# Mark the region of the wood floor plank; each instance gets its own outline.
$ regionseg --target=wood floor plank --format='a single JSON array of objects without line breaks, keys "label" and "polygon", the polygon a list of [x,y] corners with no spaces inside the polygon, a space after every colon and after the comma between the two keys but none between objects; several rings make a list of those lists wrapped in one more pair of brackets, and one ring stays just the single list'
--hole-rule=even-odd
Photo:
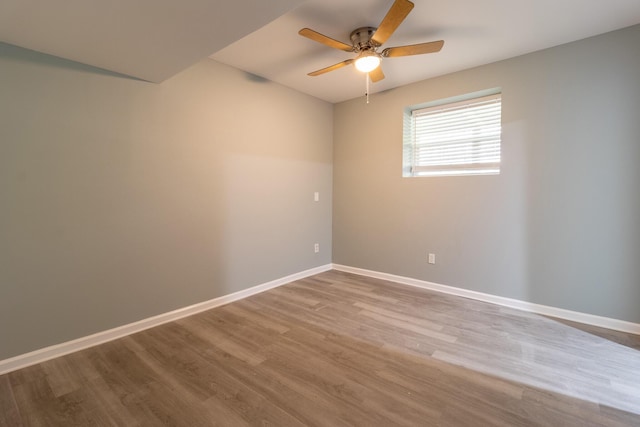
[{"label": "wood floor plank", "polygon": [[379,314],[388,317],[406,322],[410,324],[412,323],[423,329],[426,328],[431,329],[438,332],[443,330],[443,326],[420,318],[416,318],[416,316],[410,316],[393,310],[385,309],[381,307],[365,303],[355,302],[353,305],[366,311]]},{"label": "wood floor plank", "polygon": [[75,392],[84,398],[84,404],[87,412],[91,414],[90,418],[91,420],[104,418],[108,421],[107,425],[126,426],[135,426],[140,424],[109,386],[102,377],[94,378],[87,381],[81,390]]},{"label": "wood floor plank", "polygon": [[513,309],[337,271],[328,271],[227,305],[153,328],[124,338],[0,376],[0,426],[131,426],[162,425],[189,426],[407,426],[428,425],[451,426],[640,426],[640,337],[540,316]]},{"label": "wood floor plank", "polygon": [[[239,418],[252,425],[258,425],[264,422],[274,425],[295,425],[300,424],[296,418],[282,408],[275,405],[260,393],[246,384],[241,376],[231,374],[235,372],[249,372],[252,365],[216,347],[211,347],[211,343],[208,339],[199,337],[195,330],[188,338],[191,346],[185,346],[185,334],[180,332],[181,327],[166,325],[162,332],[152,331],[134,337],[149,349],[149,353],[155,360],[142,356],[148,365],[157,372],[159,377],[182,396],[189,395],[192,403],[184,406],[196,409],[202,405],[193,403],[194,399],[206,400],[207,409],[224,404],[228,409],[224,419]],[[174,345],[180,347],[181,351],[175,351]],[[215,415],[212,420],[217,422]]]},{"label": "wood floor plank", "polygon": [[0,377],[0,427],[10,427],[12,426],[19,427],[23,425],[21,419],[8,376],[6,375]]},{"label": "wood floor plank", "polygon": [[59,397],[77,390],[82,386],[83,378],[80,372],[71,362],[72,358],[57,358],[42,363],[42,367],[45,372],[48,382],[55,396]]},{"label": "wood floor plank", "polygon": [[433,338],[447,342],[453,343],[457,341],[457,337],[439,332],[433,331],[429,329],[415,325],[405,321],[383,315],[367,310],[363,310],[360,314],[374,320],[399,329],[401,330],[413,332],[426,337]]},{"label": "wood floor plank", "polygon": [[[36,377],[32,380],[22,382],[12,388],[16,403],[20,411],[21,419],[24,425],[28,426],[71,425],[76,425],[76,414],[68,411],[60,400],[56,398],[45,377]],[[32,402],[37,402],[37,405],[33,405]]]},{"label": "wood floor plank", "polygon": [[236,315],[248,320],[253,325],[259,325],[264,328],[272,330],[278,333],[284,333],[290,330],[290,326],[285,323],[279,322],[254,310],[251,310],[236,304],[227,304],[223,309]]}]

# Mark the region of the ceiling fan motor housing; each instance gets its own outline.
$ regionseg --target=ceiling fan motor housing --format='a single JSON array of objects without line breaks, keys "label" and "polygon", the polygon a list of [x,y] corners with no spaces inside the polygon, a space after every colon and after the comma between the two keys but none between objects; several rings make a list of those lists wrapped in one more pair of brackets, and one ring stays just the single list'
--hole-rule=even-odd
[{"label": "ceiling fan motor housing", "polygon": [[371,50],[375,50],[378,46],[373,43],[371,39],[377,28],[373,27],[362,27],[355,30],[351,33],[350,38],[356,52]]}]

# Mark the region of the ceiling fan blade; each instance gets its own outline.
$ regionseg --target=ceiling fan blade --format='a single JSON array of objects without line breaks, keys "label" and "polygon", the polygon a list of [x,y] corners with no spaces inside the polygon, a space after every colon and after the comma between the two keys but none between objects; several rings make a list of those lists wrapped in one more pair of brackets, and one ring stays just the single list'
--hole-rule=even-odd
[{"label": "ceiling fan blade", "polygon": [[354,59],[349,59],[325,68],[308,73],[309,76],[316,76],[335,70],[343,67],[349,65],[355,61]]},{"label": "ceiling fan blade", "polygon": [[376,44],[379,46],[385,43],[387,40],[413,9],[414,5],[410,0],[396,0],[389,10],[371,39]]},{"label": "ceiling fan blade", "polygon": [[339,41],[324,35],[308,28],[304,28],[299,31],[300,35],[333,48],[341,50],[348,52],[354,52],[354,47],[345,43]]},{"label": "ceiling fan blade", "polygon": [[438,41],[430,42],[396,47],[392,47],[384,49],[381,54],[384,57],[397,57],[415,55],[439,52],[442,48],[444,44],[443,39]]},{"label": "ceiling fan blade", "polygon": [[385,76],[382,70],[382,66],[380,65],[377,67],[368,74],[373,82],[377,82],[385,78]]}]

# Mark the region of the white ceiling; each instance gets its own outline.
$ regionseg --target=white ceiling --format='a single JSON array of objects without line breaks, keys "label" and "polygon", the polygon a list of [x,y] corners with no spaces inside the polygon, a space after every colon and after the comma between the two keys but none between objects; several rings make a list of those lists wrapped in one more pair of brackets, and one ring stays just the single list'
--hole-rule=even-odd
[{"label": "white ceiling", "polygon": [[235,0],[231,1],[211,0],[0,0],[0,41],[127,75],[154,82],[160,82],[185,69],[231,43],[263,26],[304,0]]},{"label": "white ceiling", "polygon": [[[440,53],[409,57],[383,59],[383,68],[386,78],[370,88],[373,93],[432,77],[520,55],[640,23],[640,0],[414,0],[415,7],[408,17],[383,47],[402,45],[444,39],[445,45]],[[365,79],[352,65],[317,77],[308,77],[307,73],[353,57],[353,54],[333,49],[299,36],[297,31],[305,26],[349,44],[349,36],[352,30],[364,26],[378,26],[394,0],[310,0],[257,31],[212,55],[214,59],[331,102],[337,102],[361,96],[365,93]]]},{"label": "white ceiling", "polygon": [[[362,96],[365,90],[365,78],[351,66],[317,77],[307,77],[307,73],[350,58],[352,54],[332,49],[299,36],[297,31],[305,26],[348,43],[351,30],[363,26],[377,26],[393,2],[388,0],[178,0],[0,0],[0,41],[154,82],[160,82],[185,69],[209,55],[216,60],[331,102],[337,102]],[[383,63],[386,79],[372,86],[373,93],[417,81],[546,48],[640,23],[640,0],[414,0],[415,9],[383,47],[395,46],[444,39],[446,44],[440,53],[402,58],[386,58]]]}]

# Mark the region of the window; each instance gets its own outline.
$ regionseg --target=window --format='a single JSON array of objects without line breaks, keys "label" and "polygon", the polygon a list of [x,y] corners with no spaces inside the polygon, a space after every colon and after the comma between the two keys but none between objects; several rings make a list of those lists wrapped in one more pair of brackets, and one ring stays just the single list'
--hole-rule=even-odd
[{"label": "window", "polygon": [[501,93],[482,96],[475,94],[466,96],[466,99],[449,99],[426,105],[410,107],[405,113],[404,146],[404,156],[403,175],[412,177],[425,176],[494,174],[500,174],[501,146]]}]

